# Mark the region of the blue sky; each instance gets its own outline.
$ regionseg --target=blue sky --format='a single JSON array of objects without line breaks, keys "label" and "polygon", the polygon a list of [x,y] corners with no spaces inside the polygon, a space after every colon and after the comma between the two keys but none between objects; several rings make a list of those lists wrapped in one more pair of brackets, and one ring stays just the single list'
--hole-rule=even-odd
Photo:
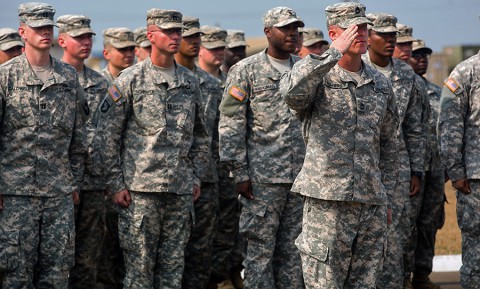
[{"label": "blue sky", "polygon": [[[307,27],[318,27],[325,31],[325,7],[339,1],[315,0],[242,0],[238,1],[226,0],[135,0],[131,1],[119,0],[44,0],[57,10],[55,18],[64,14],[81,14],[89,16],[92,20],[92,27],[97,33],[93,49],[97,51],[102,49],[102,40],[101,35],[103,30],[110,27],[127,27],[133,29],[145,25],[146,19],[146,11],[150,8],[175,9],[186,15],[198,17],[202,25],[216,25],[228,29],[240,29],[245,31],[247,36],[263,36],[262,15],[269,9],[278,6],[287,6],[295,10],[299,16],[303,18]],[[384,12],[394,14],[401,23],[414,27],[414,37],[426,40],[428,46],[436,52],[440,52],[443,47],[464,44],[480,44],[480,0],[360,0],[367,8],[367,12]],[[0,12],[0,27],[18,28],[17,8],[19,4],[26,1],[14,0],[4,0]]]}]

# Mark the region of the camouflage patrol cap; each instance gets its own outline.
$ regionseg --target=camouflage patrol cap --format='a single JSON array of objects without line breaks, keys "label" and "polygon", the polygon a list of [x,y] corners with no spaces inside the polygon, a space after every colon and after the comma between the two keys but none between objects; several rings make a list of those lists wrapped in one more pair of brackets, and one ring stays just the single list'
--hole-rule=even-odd
[{"label": "camouflage patrol cap", "polygon": [[416,39],[412,37],[413,32],[413,28],[402,24],[397,23],[396,27],[397,27],[399,33],[397,37],[397,43],[403,43],[412,42]]},{"label": "camouflage patrol cap", "polygon": [[420,39],[417,39],[413,41],[412,48],[412,52],[422,53],[430,54],[433,52],[431,48],[427,47],[426,46],[424,41]]},{"label": "camouflage patrol cap", "polygon": [[103,40],[104,46],[109,45],[113,46],[115,48],[120,49],[128,47],[136,46],[136,43],[134,41],[134,35],[132,31],[130,29],[126,28],[109,28],[103,31]]},{"label": "camouflage patrol cap", "polygon": [[200,29],[200,23],[198,18],[193,17],[189,16],[185,16],[184,18],[183,16],[183,21],[184,29],[182,33],[182,36],[185,37],[191,36],[198,33],[203,33]]},{"label": "camouflage patrol cap", "polygon": [[91,20],[87,17],[82,15],[64,15],[57,18],[57,22],[59,29],[59,33],[65,33],[72,37],[76,37],[85,34],[91,34],[96,35],[91,28],[90,25]]},{"label": "camouflage patrol cap", "polygon": [[352,25],[368,24],[372,25],[372,22],[366,18],[365,12],[366,8],[363,4],[350,2],[341,3],[337,3],[333,5],[326,7],[325,11],[326,15],[327,23],[327,27],[331,25],[335,25],[345,29]]},{"label": "camouflage patrol cap", "polygon": [[207,26],[202,26],[201,30],[203,33],[201,36],[201,45],[208,49],[213,49],[227,46],[226,40],[227,36],[227,31],[223,29],[217,27]]},{"label": "camouflage patrol cap", "polygon": [[296,15],[295,11],[290,8],[286,7],[276,7],[269,10],[263,15],[263,19],[264,27],[282,27],[290,24],[295,22],[299,23],[298,27],[304,27],[304,23],[302,19]]},{"label": "camouflage patrol cap", "polygon": [[246,41],[245,38],[245,34],[243,31],[239,30],[227,30],[227,39],[226,37],[227,47],[229,48],[233,48],[243,46],[248,46]]},{"label": "camouflage patrol cap", "polygon": [[147,31],[146,27],[139,27],[133,31],[134,35],[134,40],[136,44],[136,46],[144,48],[152,46],[151,45],[151,43],[147,37]]},{"label": "camouflage patrol cap", "polygon": [[182,14],[175,10],[169,10],[154,8],[147,11],[147,25],[155,25],[162,29],[184,28],[184,25],[182,23]]},{"label": "camouflage patrol cap", "polygon": [[55,9],[50,5],[45,3],[33,2],[24,3],[19,5],[18,9],[18,13],[20,21],[31,27],[53,26],[57,26],[53,19],[54,19]]},{"label": "camouflage patrol cap", "polygon": [[322,44],[328,45],[328,41],[324,39],[324,35],[322,31],[320,29],[314,28],[303,28],[303,46],[307,47],[312,45],[318,42],[322,42]]},{"label": "camouflage patrol cap", "polygon": [[376,32],[383,33],[387,33],[398,32],[398,30],[396,26],[397,22],[397,18],[394,16],[389,14],[383,13],[369,13],[368,15],[367,13],[367,18],[374,24],[368,28]]},{"label": "camouflage patrol cap", "polygon": [[23,47],[24,45],[18,32],[18,31],[11,28],[4,28],[0,29],[0,50],[5,51],[12,48],[17,46],[21,46]]}]

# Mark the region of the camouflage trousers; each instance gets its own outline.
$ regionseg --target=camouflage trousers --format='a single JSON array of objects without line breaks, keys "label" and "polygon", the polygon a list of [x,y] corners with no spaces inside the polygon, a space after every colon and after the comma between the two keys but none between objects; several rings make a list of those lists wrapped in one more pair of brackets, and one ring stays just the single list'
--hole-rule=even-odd
[{"label": "camouflage trousers", "polygon": [[0,212],[0,271],[4,271],[4,278],[2,287],[6,289],[26,288],[49,289],[63,289],[68,288],[68,273],[74,262],[74,242],[75,234],[72,195],[68,194],[56,197],[38,197],[3,195],[4,208]]},{"label": "camouflage trousers", "polygon": [[424,179],[423,177],[422,204],[417,223],[418,234],[415,251],[415,265],[414,272],[419,275],[429,275],[432,271],[434,253],[437,229],[438,230],[443,227],[445,220],[445,214],[444,205],[446,200],[445,193],[445,179],[443,170],[435,170],[437,171],[426,172]]},{"label": "camouflage trousers", "polygon": [[300,196],[291,192],[291,184],[268,184],[252,183],[253,201],[240,197],[243,206],[240,218],[240,233],[244,236],[246,244],[246,257],[244,261],[244,287],[250,289],[279,289],[290,288],[295,289],[304,288],[302,275],[300,254],[294,243],[295,238],[300,234],[301,229],[303,202]]},{"label": "camouflage trousers", "polygon": [[458,191],[457,192],[457,221],[461,231],[462,241],[462,265],[460,269],[460,284],[463,289],[471,289],[478,288],[480,281],[480,197],[480,180],[469,180],[471,190],[471,194],[464,194]]},{"label": "camouflage trousers", "polygon": [[97,285],[98,289],[119,289],[123,288],[123,280],[125,276],[125,269],[123,253],[119,243],[118,228],[118,214],[114,207],[115,206],[112,202],[111,198],[104,199],[104,209],[103,216],[105,224],[105,233],[100,255],[97,265]]},{"label": "camouflage trousers", "polygon": [[80,204],[75,206],[75,226],[76,230],[75,243],[75,265],[71,270],[69,279],[70,289],[79,289],[83,288],[87,289],[96,288],[97,263],[99,259],[105,233],[104,209],[105,203],[105,197],[104,190],[90,190],[88,191],[82,191],[80,195]]},{"label": "camouflage trousers", "polygon": [[132,202],[128,208],[118,208],[119,214],[119,230],[120,244],[124,253],[126,273],[124,281],[124,288],[129,289],[133,288],[178,289],[182,286],[182,277],[184,269],[184,254],[190,234],[192,222],[193,205],[191,189],[188,194],[182,195],[171,193],[161,193],[131,192]]},{"label": "camouflage trousers", "polygon": [[382,263],[385,251],[387,222],[387,207],[380,205],[372,205],[350,202],[323,200],[307,197],[305,201],[302,232],[295,242],[301,252],[304,282],[307,289],[340,288],[356,288],[361,289],[374,288]]},{"label": "camouflage trousers", "polygon": [[403,252],[404,272],[405,277],[409,277],[415,268],[415,250],[418,237],[418,232],[417,221],[420,214],[421,209],[423,201],[423,181],[422,183],[422,187],[419,193],[415,195],[410,197],[409,226],[410,226],[409,233],[407,237]]},{"label": "camouflage trousers", "polygon": [[216,230],[218,207],[218,183],[210,183],[202,182],[201,187],[201,197],[194,203],[195,219],[185,253],[185,269],[183,275],[183,283],[182,288],[187,289],[203,289],[207,287],[210,277],[212,261],[212,245]]},{"label": "camouflage trousers", "polygon": [[409,198],[410,182],[405,181],[403,182],[398,182],[393,196],[388,196],[391,210],[392,210],[392,223],[387,226],[387,244],[385,257],[382,269],[378,277],[377,284],[377,288],[382,289],[388,289],[403,288],[404,272],[404,267],[403,252],[410,234],[410,223],[409,215],[411,203]]},{"label": "camouflage trousers", "polygon": [[232,267],[240,266],[243,261],[242,252],[243,247],[241,243],[236,243],[236,239],[240,239],[239,234],[239,229],[240,203],[238,199],[238,195],[235,190],[235,184],[234,179],[228,176],[228,172],[224,170],[219,170],[219,190],[218,213],[218,222],[215,237],[213,243],[212,268],[211,279],[217,283],[230,278]]}]

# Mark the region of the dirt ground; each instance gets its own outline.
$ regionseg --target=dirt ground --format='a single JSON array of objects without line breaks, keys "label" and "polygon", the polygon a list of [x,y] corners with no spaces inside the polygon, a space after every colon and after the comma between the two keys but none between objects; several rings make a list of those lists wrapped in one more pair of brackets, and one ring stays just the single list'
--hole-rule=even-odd
[{"label": "dirt ground", "polygon": [[438,231],[437,235],[435,255],[444,255],[461,254],[461,238],[460,231],[457,224],[456,213],[456,201],[455,192],[451,185],[450,181],[446,185],[446,192],[448,203],[445,204],[446,218],[444,227]]}]

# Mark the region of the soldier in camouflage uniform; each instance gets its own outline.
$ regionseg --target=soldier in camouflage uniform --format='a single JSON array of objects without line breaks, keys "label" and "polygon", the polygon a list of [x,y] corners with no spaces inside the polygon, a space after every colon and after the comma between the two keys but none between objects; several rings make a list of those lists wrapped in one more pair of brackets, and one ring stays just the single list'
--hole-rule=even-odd
[{"label": "soldier in camouflage uniform", "polygon": [[309,54],[313,54],[320,55],[327,50],[329,45],[328,41],[324,39],[324,34],[320,29],[312,28],[303,28],[303,44],[301,49],[298,55],[302,58],[306,57]]},{"label": "soldier in camouflage uniform", "polygon": [[303,22],[292,9],[285,7],[277,7],[270,10],[263,16],[264,30],[269,44],[266,50],[240,61],[230,69],[220,108],[221,113],[219,126],[220,142],[220,158],[232,172],[236,182],[236,192],[241,195],[242,210],[240,218],[240,233],[244,236],[246,244],[246,257],[244,261],[244,288],[303,288],[300,254],[294,244],[294,240],[301,231],[301,224],[303,203],[300,196],[291,192],[291,186],[300,169],[304,154],[304,146],[301,134],[301,124],[284,102],[279,93],[279,84],[282,74],[288,71],[299,58],[291,55],[295,48],[298,37],[298,27],[303,27]]},{"label": "soldier in camouflage uniform", "polygon": [[441,159],[453,186],[457,191],[457,220],[462,234],[462,265],[460,269],[460,279],[461,287],[467,289],[479,288],[480,280],[480,167],[479,139],[480,129],[479,124],[480,98],[480,53],[458,64],[445,81],[440,100],[440,113],[438,127]]},{"label": "soldier in camouflage uniform", "polygon": [[367,24],[372,24],[365,16],[365,6],[358,3],[339,3],[326,7],[327,25],[332,44],[329,49],[320,56],[311,54],[295,65],[292,70],[281,80],[280,89],[285,101],[303,120],[303,129],[307,150],[303,167],[294,184],[294,189],[304,196],[305,203],[302,232],[295,242],[301,253],[306,288],[375,288],[386,246],[387,214],[387,192],[393,190],[397,176],[397,136],[398,118],[395,101],[391,85],[387,78],[362,61],[361,55],[367,51]]},{"label": "soldier in camouflage uniform", "polygon": [[20,21],[19,33],[25,42],[25,53],[3,64],[0,68],[0,186],[2,188],[0,200],[0,272],[4,272],[3,288],[55,288],[64,289],[68,287],[68,273],[74,262],[74,213],[72,196],[77,202],[80,185],[83,180],[84,164],[86,153],[84,123],[89,112],[88,104],[85,98],[74,68],[51,57],[49,53],[53,42],[54,8],[46,3],[24,3],[19,6],[18,10]]},{"label": "soldier in camouflage uniform", "polygon": [[[84,181],[81,186],[80,203],[75,206],[75,227],[76,231],[75,244],[75,264],[70,273],[70,288],[96,288],[96,265],[100,255],[101,246],[104,238],[105,226],[103,217],[105,188],[103,179],[91,174],[91,167],[86,164]],[[79,80],[88,102],[91,111],[95,112],[101,100],[107,94],[108,83],[106,79],[98,73],[84,65],[84,60],[90,56],[93,40],[94,31],[90,28],[90,19],[82,15],[63,15],[56,20],[59,27],[58,45],[64,49],[62,60],[75,68],[79,76]],[[87,132],[86,145],[90,145],[95,132],[95,126],[92,112],[89,116],[86,124]]]},{"label": "soldier in camouflage uniform", "polygon": [[22,50],[24,46],[20,36],[16,30],[9,28],[0,28],[0,64],[4,63],[9,60],[21,54],[22,54]]},{"label": "soldier in camouflage uniform", "polygon": [[177,11],[152,8],[147,13],[147,36],[152,44],[152,53],[149,58],[123,71],[109,89],[109,93],[101,103],[97,131],[93,144],[98,153],[94,159],[95,166],[108,172],[108,186],[119,213],[118,225],[120,242],[125,257],[126,276],[123,283],[125,288],[180,288],[184,266],[184,254],[192,225],[193,200],[200,196],[200,181],[207,168],[210,139],[204,123],[199,86],[196,76],[186,68],[175,63],[174,56],[180,45],[182,27],[182,14]]},{"label": "soldier in camouflage uniform", "polygon": [[428,276],[432,271],[436,235],[437,231],[442,228],[445,220],[444,201],[445,203],[445,176],[443,166],[440,159],[438,141],[436,130],[436,125],[438,120],[440,105],[441,88],[426,79],[422,76],[426,73],[428,66],[428,60],[432,52],[430,48],[426,47],[423,40],[413,40],[412,55],[409,60],[409,63],[417,74],[422,80],[427,88],[427,99],[430,109],[430,116],[427,121],[428,126],[427,131],[427,152],[425,160],[425,175],[422,181],[422,201],[420,211],[416,223],[418,232],[416,241],[414,274],[412,280],[412,284],[415,289],[440,288],[439,286],[432,283]]},{"label": "soldier in camouflage uniform", "polygon": [[151,44],[146,35],[146,27],[140,27],[135,30],[134,31],[134,38],[136,45],[135,50],[135,54],[137,58],[137,62],[143,61],[144,59],[148,58],[151,52]]},{"label": "soldier in camouflage uniform", "polygon": [[396,19],[393,15],[380,13],[366,15],[375,24],[369,28],[369,44],[368,53],[363,56],[365,62],[386,76],[392,83],[399,115],[399,125],[397,133],[397,137],[399,144],[398,150],[399,159],[398,174],[399,178],[394,191],[389,191],[387,195],[392,214],[392,223],[388,227],[388,244],[385,261],[377,284],[379,288],[403,288],[404,276],[404,269],[403,252],[410,234],[410,197],[417,194],[420,190],[424,161],[424,132],[422,122],[422,91],[417,85],[413,69],[406,63],[396,58],[392,58],[395,48],[397,34]]},{"label": "soldier in camouflage uniform", "polygon": [[175,55],[176,62],[184,66],[192,71],[198,79],[202,95],[201,102],[208,132],[212,138],[208,169],[204,177],[201,178],[201,197],[194,203],[195,219],[185,253],[185,269],[183,275],[182,288],[189,289],[205,289],[209,281],[211,269],[212,253],[212,245],[216,230],[218,206],[218,176],[216,168],[218,160],[218,117],[219,113],[218,108],[223,92],[220,85],[220,81],[195,65],[195,60],[199,53],[201,38],[201,33],[199,19],[186,16],[183,19],[184,28],[179,50]]},{"label": "soldier in camouflage uniform", "polygon": [[[97,281],[99,289],[122,288],[125,275],[125,270],[123,254],[119,243],[118,230],[118,215],[110,197],[106,197],[104,217],[105,221],[105,237],[101,252],[100,260],[98,264]],[[133,32],[126,28],[108,28],[103,33],[103,39],[104,47],[103,54],[108,63],[104,70],[103,69],[102,74],[107,80],[109,85],[113,85],[114,80],[122,70],[133,65],[134,61],[134,49],[136,45]]]},{"label": "soldier in camouflage uniform", "polygon": [[240,30],[227,30],[227,38],[226,40],[227,44],[225,48],[224,55],[224,60],[223,64],[221,68],[223,72],[227,74],[231,67],[238,62],[246,57],[246,51],[247,43],[245,39],[245,33]]}]

